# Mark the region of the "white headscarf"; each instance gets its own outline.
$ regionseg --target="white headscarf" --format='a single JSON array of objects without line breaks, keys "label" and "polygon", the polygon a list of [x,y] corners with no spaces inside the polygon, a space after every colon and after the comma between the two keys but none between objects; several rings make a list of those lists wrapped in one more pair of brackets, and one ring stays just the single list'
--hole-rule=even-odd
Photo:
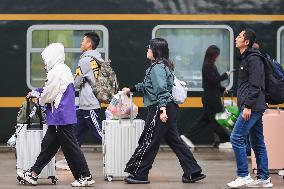
[{"label": "white headscarf", "polygon": [[65,59],[64,46],[60,43],[53,43],[44,49],[44,50],[41,54],[45,64],[47,72],[47,80],[44,87],[42,88],[44,89],[41,95],[40,102],[41,105],[46,105],[44,104],[49,103],[54,104],[55,109],[59,106],[62,96],[66,90],[69,84],[74,82],[71,70],[68,66],[64,64]]}]

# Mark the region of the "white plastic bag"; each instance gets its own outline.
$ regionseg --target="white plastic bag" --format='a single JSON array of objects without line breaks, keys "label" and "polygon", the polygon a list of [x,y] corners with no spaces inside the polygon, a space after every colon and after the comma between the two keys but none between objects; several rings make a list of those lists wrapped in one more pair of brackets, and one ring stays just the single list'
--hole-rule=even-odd
[{"label": "white plastic bag", "polygon": [[132,119],[136,118],[136,117],[138,114],[138,108],[126,94],[122,92],[118,92],[120,93],[114,95],[112,99],[105,112],[106,117],[107,121],[109,119],[129,118],[131,118],[131,105],[133,109],[132,111],[133,111]]},{"label": "white plastic bag", "polygon": [[16,144],[16,134],[13,134],[9,140],[7,142],[7,146],[14,147]]},{"label": "white plastic bag", "polygon": [[181,104],[184,103],[184,102],[187,97],[187,92],[188,88],[186,86],[186,82],[179,80],[173,73],[174,79],[174,84],[172,90],[172,95],[174,100],[177,104]]}]

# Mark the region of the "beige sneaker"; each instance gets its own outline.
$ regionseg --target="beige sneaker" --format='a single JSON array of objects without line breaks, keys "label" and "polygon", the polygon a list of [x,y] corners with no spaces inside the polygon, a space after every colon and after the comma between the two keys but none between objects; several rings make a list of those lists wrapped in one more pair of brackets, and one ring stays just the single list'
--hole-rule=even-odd
[{"label": "beige sneaker", "polygon": [[246,185],[247,187],[252,188],[269,188],[273,187],[273,184],[271,183],[271,179],[269,176],[269,178],[265,180],[261,179],[254,180],[253,182]]},{"label": "beige sneaker", "polygon": [[218,147],[220,148],[218,149],[232,149],[232,144],[229,142],[223,142],[225,143],[220,143]]}]

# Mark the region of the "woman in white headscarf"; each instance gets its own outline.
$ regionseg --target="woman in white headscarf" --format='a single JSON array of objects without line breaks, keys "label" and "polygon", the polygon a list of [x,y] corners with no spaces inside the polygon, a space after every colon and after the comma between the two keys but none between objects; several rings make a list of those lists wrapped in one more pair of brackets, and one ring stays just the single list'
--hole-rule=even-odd
[{"label": "woman in white headscarf", "polygon": [[74,83],[72,73],[69,67],[64,63],[65,59],[64,46],[60,43],[53,43],[46,47],[41,54],[44,61],[47,78],[44,87],[31,92],[28,96],[38,96],[39,105],[46,107],[46,123],[48,128],[41,145],[41,151],[34,165],[28,171],[18,172],[18,175],[32,185],[37,185],[38,176],[42,170],[50,161],[54,157],[60,146],[64,154],[71,171],[76,180],[70,184],[75,187],[88,186],[95,183],[90,172],[84,156],[78,144],[73,131],[73,126],[77,121],[76,116]]}]

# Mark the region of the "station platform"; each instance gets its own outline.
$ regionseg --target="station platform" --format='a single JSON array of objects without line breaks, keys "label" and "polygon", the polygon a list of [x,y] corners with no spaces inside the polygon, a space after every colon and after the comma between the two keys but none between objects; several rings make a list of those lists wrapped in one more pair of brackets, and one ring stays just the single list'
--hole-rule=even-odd
[{"label": "station platform", "polygon": [[[113,181],[109,182],[104,180],[103,173],[102,154],[100,150],[93,150],[96,148],[84,148],[84,153],[88,163],[91,172],[95,178],[96,184],[90,188],[105,189],[181,189],[186,189],[190,188],[199,189],[223,189],[227,188],[226,183],[230,182],[236,177],[235,170],[236,169],[234,157],[232,150],[220,151],[216,148],[201,147],[203,148],[197,148],[192,152],[203,169],[203,172],[208,176],[204,180],[195,183],[187,184],[181,182],[182,170],[179,165],[178,159],[170,149],[166,148],[159,151],[149,176],[151,183],[147,185],[132,185],[126,184],[122,181]],[[15,188],[45,188],[71,188],[70,183],[74,181],[70,171],[59,169],[57,169],[57,176],[59,180],[58,185],[51,185],[49,180],[38,180],[38,186],[27,186],[19,185],[16,177],[15,152],[12,150],[3,150],[0,154],[0,189]],[[284,179],[276,173],[271,175],[273,184],[275,189],[284,189]],[[59,160],[62,159],[62,153],[59,152],[56,158]],[[254,173],[251,177],[255,177]]]}]

